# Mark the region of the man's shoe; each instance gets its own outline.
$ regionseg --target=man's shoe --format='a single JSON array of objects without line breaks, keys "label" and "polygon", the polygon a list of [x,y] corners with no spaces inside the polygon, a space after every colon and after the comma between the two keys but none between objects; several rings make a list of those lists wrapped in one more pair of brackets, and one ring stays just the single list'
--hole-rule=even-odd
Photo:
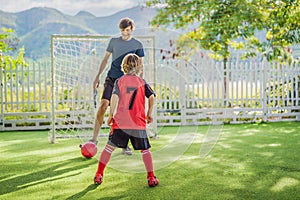
[{"label": "man's shoe", "polygon": [[98,141],[94,141],[92,138],[91,140],[88,141],[91,142],[92,142],[97,145],[98,143]]},{"label": "man's shoe", "polygon": [[127,147],[122,149],[122,154],[131,155],[133,154],[132,150],[127,146]]},{"label": "man's shoe", "polygon": [[94,184],[99,185],[103,182],[103,176],[100,174],[96,174],[94,178]]},{"label": "man's shoe", "polygon": [[159,184],[159,180],[154,176],[150,177],[148,177],[148,183],[149,187],[154,187],[158,185]]}]

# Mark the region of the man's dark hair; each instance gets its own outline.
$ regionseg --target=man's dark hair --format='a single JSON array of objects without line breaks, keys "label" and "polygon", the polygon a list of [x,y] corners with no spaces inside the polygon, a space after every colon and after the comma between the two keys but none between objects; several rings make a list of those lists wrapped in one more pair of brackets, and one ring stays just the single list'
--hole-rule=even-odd
[{"label": "man's dark hair", "polygon": [[122,18],[119,23],[119,28],[122,30],[130,26],[133,31],[134,28],[134,21],[132,19],[128,18]]}]

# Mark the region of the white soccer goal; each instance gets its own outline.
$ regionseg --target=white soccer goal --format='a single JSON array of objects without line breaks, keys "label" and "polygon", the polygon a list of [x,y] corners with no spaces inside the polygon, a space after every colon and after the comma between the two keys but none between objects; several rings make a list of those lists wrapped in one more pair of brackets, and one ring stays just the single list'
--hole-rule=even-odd
[{"label": "white soccer goal", "polygon": [[[51,35],[51,89],[52,95],[51,99],[52,113],[52,128],[49,133],[49,142],[55,143],[57,137],[92,137],[95,116],[100,99],[99,94],[102,94],[104,79],[110,66],[107,66],[105,71],[101,74],[100,81],[101,81],[99,90],[95,95],[93,88],[93,81],[99,69],[100,62],[104,56],[108,43],[111,37],[110,36],[88,35]],[[144,79],[151,85],[155,83],[154,48],[154,37],[146,36],[139,36],[138,39],[143,43],[145,51],[144,65],[145,73]],[[156,122],[154,124],[155,129],[156,131]],[[104,128],[108,126],[102,124]]]}]

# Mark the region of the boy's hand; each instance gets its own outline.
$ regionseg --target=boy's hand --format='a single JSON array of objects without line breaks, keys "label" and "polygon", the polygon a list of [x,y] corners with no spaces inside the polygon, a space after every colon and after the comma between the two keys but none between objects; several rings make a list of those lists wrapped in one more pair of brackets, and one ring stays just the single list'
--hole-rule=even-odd
[{"label": "boy's hand", "polygon": [[146,119],[148,124],[153,122],[153,119],[151,115],[147,115]]},{"label": "boy's hand", "polygon": [[107,119],[107,124],[108,126],[112,126],[114,120],[112,116],[109,116],[108,121]]}]

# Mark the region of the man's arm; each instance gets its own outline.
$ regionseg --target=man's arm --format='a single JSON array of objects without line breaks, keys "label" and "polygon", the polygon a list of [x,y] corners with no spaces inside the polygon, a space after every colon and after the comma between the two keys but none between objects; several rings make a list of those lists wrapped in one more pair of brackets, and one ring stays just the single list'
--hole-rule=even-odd
[{"label": "man's arm", "polygon": [[140,72],[138,74],[139,77],[143,78],[144,74],[144,72],[143,67],[144,69],[143,62],[143,57],[140,57],[139,60],[139,64],[141,68],[140,67]]},{"label": "man's arm", "polygon": [[96,90],[99,86],[100,81],[99,78],[102,73],[104,70],[107,64],[109,58],[111,54],[110,52],[106,51],[106,53],[100,65],[99,71],[98,72],[95,78],[94,83],[94,89]]}]

